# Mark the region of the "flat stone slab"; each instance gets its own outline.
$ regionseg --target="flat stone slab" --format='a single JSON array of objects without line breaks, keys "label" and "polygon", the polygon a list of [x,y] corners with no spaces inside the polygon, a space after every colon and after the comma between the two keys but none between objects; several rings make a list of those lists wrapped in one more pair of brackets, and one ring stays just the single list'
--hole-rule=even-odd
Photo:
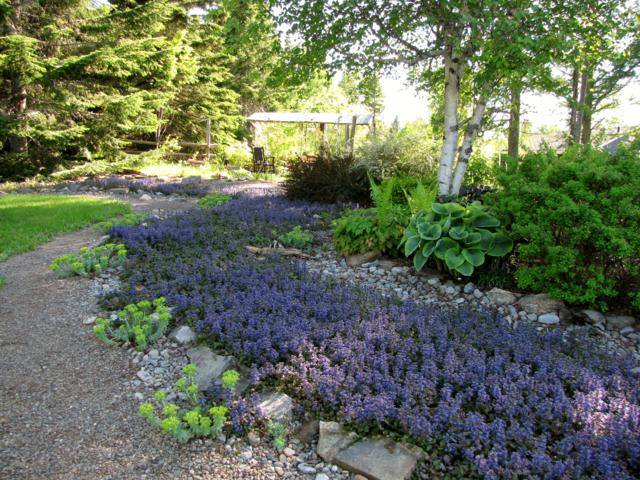
[{"label": "flat stone slab", "polygon": [[265,418],[284,423],[288,422],[292,418],[293,404],[292,398],[283,393],[277,392],[269,392],[271,393],[262,394],[260,403],[258,405],[258,409],[263,416]]},{"label": "flat stone slab", "polygon": [[192,363],[196,364],[198,368],[196,376],[196,381],[201,391],[207,390],[214,381],[218,378],[227,370],[234,368],[235,360],[233,356],[223,356],[215,354],[209,347],[203,346],[191,347],[186,353]]},{"label": "flat stone slab", "polygon": [[333,463],[352,472],[361,474],[372,480],[405,480],[409,479],[422,455],[417,448],[398,443],[390,439],[379,438],[377,439],[365,439],[358,441],[345,449],[337,453]]},{"label": "flat stone slab", "polygon": [[170,334],[170,338],[175,341],[179,344],[184,345],[195,342],[197,336],[195,333],[190,327],[186,325],[182,325],[175,328]]},{"label": "flat stone slab", "polygon": [[354,432],[349,432],[342,427],[338,422],[327,422],[321,421],[319,424],[319,438],[317,446],[317,454],[324,460],[329,463],[333,463],[336,456],[340,451],[348,447],[357,441],[358,437]]}]

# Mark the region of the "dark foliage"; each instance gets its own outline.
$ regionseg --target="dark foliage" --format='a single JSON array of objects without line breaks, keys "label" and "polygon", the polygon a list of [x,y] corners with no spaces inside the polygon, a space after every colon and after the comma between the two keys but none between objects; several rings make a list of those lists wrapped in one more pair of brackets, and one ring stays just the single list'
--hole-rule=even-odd
[{"label": "dark foliage", "polygon": [[321,156],[312,161],[297,159],[288,164],[288,174],[284,184],[285,194],[291,200],[305,200],[329,203],[342,202],[352,202],[367,206],[371,202],[368,177],[364,169],[354,167],[354,157],[344,155],[336,156]]}]

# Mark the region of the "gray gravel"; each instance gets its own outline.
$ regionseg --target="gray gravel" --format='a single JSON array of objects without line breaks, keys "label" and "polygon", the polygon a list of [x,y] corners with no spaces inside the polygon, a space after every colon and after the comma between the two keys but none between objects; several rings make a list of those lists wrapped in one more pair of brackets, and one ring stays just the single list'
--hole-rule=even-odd
[{"label": "gray gravel", "polygon": [[[46,269],[53,258],[87,245],[99,238],[100,232],[87,229],[62,236],[32,252],[12,257],[0,266],[0,273],[6,277],[7,283],[0,293],[0,479],[161,479],[165,478],[240,479],[315,478],[296,472],[297,462],[285,462],[268,446],[251,446],[243,440],[222,442],[209,440],[180,445],[148,426],[137,414],[138,402],[134,400],[131,382],[137,371],[125,349],[108,347],[97,341],[84,321],[99,313],[92,290],[92,280],[80,278],[57,279]],[[193,205],[192,201],[136,201],[134,205],[138,211],[169,210],[178,211]]]}]

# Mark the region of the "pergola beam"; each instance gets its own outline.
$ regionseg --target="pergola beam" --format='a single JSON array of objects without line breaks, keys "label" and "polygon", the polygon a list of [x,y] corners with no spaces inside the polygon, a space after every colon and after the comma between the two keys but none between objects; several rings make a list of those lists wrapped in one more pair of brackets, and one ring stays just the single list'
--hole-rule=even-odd
[{"label": "pergola beam", "polygon": [[249,122],[284,123],[306,123],[325,124],[354,125],[355,118],[355,125],[370,125],[373,116],[369,114],[361,114],[357,115],[349,114],[324,113],[288,112],[257,112],[248,117]]}]

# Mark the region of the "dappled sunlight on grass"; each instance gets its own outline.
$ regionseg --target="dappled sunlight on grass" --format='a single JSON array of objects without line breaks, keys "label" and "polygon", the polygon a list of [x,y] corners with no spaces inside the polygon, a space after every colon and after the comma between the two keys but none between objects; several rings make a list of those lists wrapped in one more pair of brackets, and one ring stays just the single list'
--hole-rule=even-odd
[{"label": "dappled sunlight on grass", "polygon": [[0,261],[6,260],[9,256],[31,250],[50,239],[56,234],[72,231],[120,215],[131,212],[128,204],[122,202],[75,196],[51,195],[6,195],[0,197]]}]

